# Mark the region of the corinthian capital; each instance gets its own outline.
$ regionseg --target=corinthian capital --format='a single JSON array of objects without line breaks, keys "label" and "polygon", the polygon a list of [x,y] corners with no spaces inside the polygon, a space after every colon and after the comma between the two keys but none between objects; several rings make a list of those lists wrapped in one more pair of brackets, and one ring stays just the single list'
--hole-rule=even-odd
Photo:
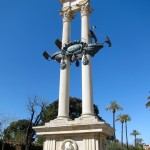
[{"label": "corinthian capital", "polygon": [[92,12],[92,8],[90,6],[89,2],[85,2],[87,3],[81,5],[80,8],[81,6],[81,16],[90,15]]},{"label": "corinthian capital", "polygon": [[71,8],[70,7],[66,9],[61,11],[60,14],[63,18],[63,22],[69,22],[75,17],[71,10]]}]

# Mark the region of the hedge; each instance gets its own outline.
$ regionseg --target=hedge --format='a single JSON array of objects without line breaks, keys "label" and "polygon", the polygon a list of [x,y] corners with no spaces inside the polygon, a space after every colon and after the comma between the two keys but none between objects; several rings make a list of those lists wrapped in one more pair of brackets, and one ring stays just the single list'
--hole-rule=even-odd
[{"label": "hedge", "polygon": [[[16,150],[16,148],[15,144],[13,144],[5,143],[4,148],[4,150]],[[43,150],[43,147],[38,145],[32,145],[30,150]],[[21,145],[22,149],[21,147],[21,150],[25,150],[25,145]],[[0,141],[0,150],[2,150],[2,141]]]}]

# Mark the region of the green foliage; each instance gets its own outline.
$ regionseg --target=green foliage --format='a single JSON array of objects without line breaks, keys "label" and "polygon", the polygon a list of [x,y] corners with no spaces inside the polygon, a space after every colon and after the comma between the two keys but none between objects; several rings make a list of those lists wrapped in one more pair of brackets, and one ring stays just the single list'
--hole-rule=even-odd
[{"label": "green foliage", "polygon": [[[5,143],[5,145],[4,150],[16,150],[16,146],[15,142],[13,143]],[[31,148],[30,150],[43,150],[43,147],[39,145],[35,145],[33,144],[32,143]],[[25,150],[25,145],[21,145],[21,150]],[[0,140],[0,150],[1,150],[2,144],[3,144]]]},{"label": "green foliage", "polygon": [[[148,101],[145,106],[146,106],[146,108],[150,107],[150,96],[148,96],[147,99]],[[149,91],[149,93],[150,93],[150,92]]]},{"label": "green foliage", "polygon": [[124,114],[125,123],[126,122],[131,121],[131,118],[128,114]]},{"label": "green foliage", "polygon": [[120,121],[122,123],[126,122],[125,121],[125,115],[124,114],[120,114],[117,118],[116,121]]},{"label": "green foliage", "polygon": [[137,135],[141,135],[140,134],[137,130],[133,130],[132,134],[131,132],[130,135],[134,136],[135,140],[134,138],[135,146],[137,145],[136,138],[137,140]]},{"label": "green foliage", "polygon": [[142,138],[136,138],[136,144],[139,145],[143,145],[143,142],[142,144],[143,140]]},{"label": "green foliage", "polygon": [[123,109],[119,104],[118,105],[116,101],[111,101],[109,106],[107,106],[105,110],[107,111],[108,110],[112,111],[113,117],[113,125],[114,133],[113,137],[112,137],[115,142],[116,138],[116,132],[115,134],[116,130],[115,127],[115,123],[116,119],[115,118],[115,114],[117,110],[123,110]]},{"label": "green foliage", "polygon": [[43,145],[43,143],[45,139],[43,136],[38,135],[38,137],[36,141],[33,143]]},{"label": "green foliage", "polygon": [[25,141],[26,132],[29,122],[28,120],[24,119],[23,120],[19,120],[17,121],[11,122],[9,126],[5,129],[4,134],[5,140],[10,140],[8,141],[12,140],[10,141],[16,141],[20,143],[24,143]]},{"label": "green foliage", "polygon": [[47,106],[46,107],[43,112],[43,115],[41,119],[43,123],[47,122],[51,120],[53,120],[57,117],[58,113],[58,100],[55,101]]},{"label": "green foliage", "polygon": [[140,134],[137,130],[133,130],[132,133],[129,134],[132,135],[136,137],[137,135],[141,135]]},{"label": "green foliage", "polygon": [[145,106],[146,106],[146,108],[150,107],[150,101],[148,101]]},{"label": "green foliage", "polygon": [[[42,118],[42,123],[44,124],[45,122],[49,122],[49,121],[54,119],[57,118],[58,112],[58,100],[55,101],[46,107],[44,110]],[[74,120],[75,118],[79,117],[82,113],[82,100],[78,98],[72,97],[70,97],[69,114],[70,118]],[[94,103],[94,111],[95,115],[99,117],[100,121],[101,120],[103,119],[97,115],[99,114],[99,112],[98,108]]]},{"label": "green foliage", "polygon": [[126,146],[124,144],[122,148],[122,144],[119,142],[114,142],[108,141],[106,145],[106,150],[127,150]]},{"label": "green foliage", "polygon": [[69,114],[70,118],[73,119],[74,119],[80,116],[82,112],[82,101],[80,99],[76,98],[70,98]]},{"label": "green foliage", "polygon": [[119,104],[118,105],[116,101],[111,101],[110,105],[106,107],[106,110],[109,110],[113,112],[116,112],[116,110],[123,110],[123,109]]},{"label": "green foliage", "polygon": [[5,114],[1,112],[0,113],[0,140],[4,140],[4,132],[6,128],[10,123],[11,122],[13,121],[11,120],[16,120],[12,117],[11,116],[10,114]]},{"label": "green foliage", "polygon": [[144,150],[142,146],[140,146],[134,147],[133,145],[129,145],[128,149],[126,147],[126,145],[123,145],[123,148],[122,145],[122,144],[118,142],[115,142],[107,141],[106,148],[106,150],[140,150]]}]

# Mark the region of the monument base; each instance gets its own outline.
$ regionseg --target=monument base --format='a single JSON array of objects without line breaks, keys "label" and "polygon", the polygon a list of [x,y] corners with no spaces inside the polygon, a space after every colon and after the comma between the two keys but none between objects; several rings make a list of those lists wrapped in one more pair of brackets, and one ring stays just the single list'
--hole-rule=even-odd
[{"label": "monument base", "polygon": [[45,137],[45,141],[43,146],[43,150],[105,150],[106,142],[106,137],[114,135],[113,134],[113,129],[110,125],[103,121],[99,121],[98,117],[92,116],[82,116],[74,120],[70,120],[66,118],[58,118],[47,123],[43,126],[34,127],[35,132],[36,130],[37,135],[41,135]]}]

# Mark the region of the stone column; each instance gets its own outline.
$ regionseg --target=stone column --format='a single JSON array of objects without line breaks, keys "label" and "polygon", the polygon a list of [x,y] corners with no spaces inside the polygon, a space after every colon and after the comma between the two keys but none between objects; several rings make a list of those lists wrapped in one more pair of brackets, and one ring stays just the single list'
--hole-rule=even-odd
[{"label": "stone column", "polygon": [[[70,83],[70,60],[68,58],[64,58],[64,61],[66,65],[66,68],[65,69],[61,69],[60,67],[60,77],[59,94],[59,99],[58,112],[58,116],[59,120],[61,118],[69,118],[69,94],[70,90],[69,92],[70,87],[69,89]],[[70,28],[71,24],[72,16],[71,12],[68,10],[61,13],[61,14],[63,18],[63,23],[62,40],[62,45],[63,47],[65,43],[66,44],[70,42]]]},{"label": "stone column", "polygon": [[[82,115],[94,115],[93,100],[92,82],[92,78],[91,65],[91,56],[87,54],[86,53],[86,58],[87,58],[89,62],[85,65],[83,63],[85,56],[82,57]],[[81,37],[83,42],[90,43],[89,30],[89,17],[92,10],[90,7],[89,3],[87,3],[81,6]]]}]

